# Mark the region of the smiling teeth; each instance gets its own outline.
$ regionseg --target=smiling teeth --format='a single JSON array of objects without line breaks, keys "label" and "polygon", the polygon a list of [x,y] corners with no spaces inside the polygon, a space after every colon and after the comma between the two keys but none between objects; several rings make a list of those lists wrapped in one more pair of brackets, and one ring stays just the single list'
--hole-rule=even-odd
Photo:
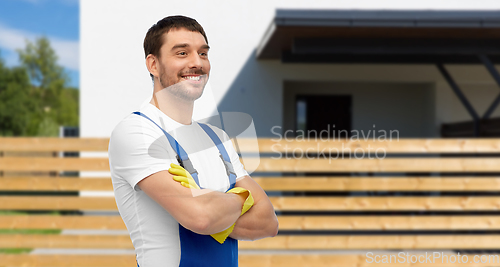
[{"label": "smiling teeth", "polygon": [[187,76],[183,78],[196,81],[198,81],[200,80],[200,76]]}]

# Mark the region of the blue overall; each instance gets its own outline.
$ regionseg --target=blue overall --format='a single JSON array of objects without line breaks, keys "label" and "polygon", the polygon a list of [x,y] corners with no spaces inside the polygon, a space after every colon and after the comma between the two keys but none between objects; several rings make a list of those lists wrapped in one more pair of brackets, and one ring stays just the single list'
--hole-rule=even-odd
[{"label": "blue overall", "polygon": [[[238,243],[236,239],[228,237],[222,245],[209,235],[203,235],[195,233],[179,224],[179,233],[181,253],[180,260],[180,267],[192,267],[197,266],[212,267],[233,267],[238,266]],[[144,114],[140,112],[133,112],[133,114],[139,115],[149,120],[161,129],[167,138],[171,146],[176,153],[176,157],[180,165],[189,172],[199,187],[202,188],[199,183],[197,171],[194,168],[187,154],[180,144],[175,139],[156,123]],[[236,175],[234,171],[228,154],[220,139],[210,127],[206,124],[198,123],[201,128],[205,131],[215,144],[219,151],[219,155],[223,161],[230,181],[230,186],[228,190],[233,189],[236,181]]]}]

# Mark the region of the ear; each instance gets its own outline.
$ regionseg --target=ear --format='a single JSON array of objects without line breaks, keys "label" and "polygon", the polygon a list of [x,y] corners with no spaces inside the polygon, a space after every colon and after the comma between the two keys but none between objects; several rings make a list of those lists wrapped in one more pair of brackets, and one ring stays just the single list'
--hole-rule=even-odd
[{"label": "ear", "polygon": [[157,59],[154,55],[150,54],[146,57],[146,65],[148,70],[153,76],[158,77],[159,73],[158,69],[157,68]]}]

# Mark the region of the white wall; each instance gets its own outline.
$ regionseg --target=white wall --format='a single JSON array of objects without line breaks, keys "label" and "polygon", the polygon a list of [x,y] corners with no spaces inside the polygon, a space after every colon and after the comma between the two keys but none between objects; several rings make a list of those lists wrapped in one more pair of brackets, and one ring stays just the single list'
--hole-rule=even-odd
[{"label": "white wall", "polygon": [[[414,1],[309,1],[290,0],[284,1],[270,0],[248,1],[172,1],[156,0],[134,1],[112,0],[101,1],[81,0],[81,79],[80,131],[81,137],[108,137],[115,126],[121,119],[137,108],[141,102],[151,96],[152,86],[144,61],[142,43],[147,30],[154,23],[165,16],[181,14],[194,18],[205,28],[211,48],[209,57],[212,65],[209,87],[213,93],[213,105],[202,110],[197,105],[196,112],[204,111],[211,113],[216,103],[225,111],[242,111],[252,115],[259,135],[269,135],[271,126],[282,124],[282,115],[283,80],[346,81],[382,81],[427,82],[436,83],[437,124],[443,121],[456,121],[470,118],[446,84],[434,66],[405,66],[383,65],[282,64],[278,61],[256,61],[253,52],[273,17],[276,8],[385,9],[500,9],[500,1],[436,1],[432,0]],[[463,86],[466,94],[472,96],[473,105],[485,106],[499,90],[482,66],[451,66],[450,71],[459,84]],[[210,91],[201,98],[212,102]],[[450,108],[442,109],[443,104]],[[487,107],[480,107],[481,112]],[[494,115],[500,115],[499,110]]]}]

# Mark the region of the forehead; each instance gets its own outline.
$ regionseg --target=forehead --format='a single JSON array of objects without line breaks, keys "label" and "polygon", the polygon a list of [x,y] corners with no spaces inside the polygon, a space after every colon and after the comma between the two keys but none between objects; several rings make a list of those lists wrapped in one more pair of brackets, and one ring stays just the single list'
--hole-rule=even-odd
[{"label": "forehead", "polygon": [[190,45],[190,46],[199,47],[207,44],[204,37],[200,32],[196,31],[190,31],[184,28],[173,28],[163,35],[163,46],[168,48],[172,47],[177,44],[182,43],[186,43]]}]

